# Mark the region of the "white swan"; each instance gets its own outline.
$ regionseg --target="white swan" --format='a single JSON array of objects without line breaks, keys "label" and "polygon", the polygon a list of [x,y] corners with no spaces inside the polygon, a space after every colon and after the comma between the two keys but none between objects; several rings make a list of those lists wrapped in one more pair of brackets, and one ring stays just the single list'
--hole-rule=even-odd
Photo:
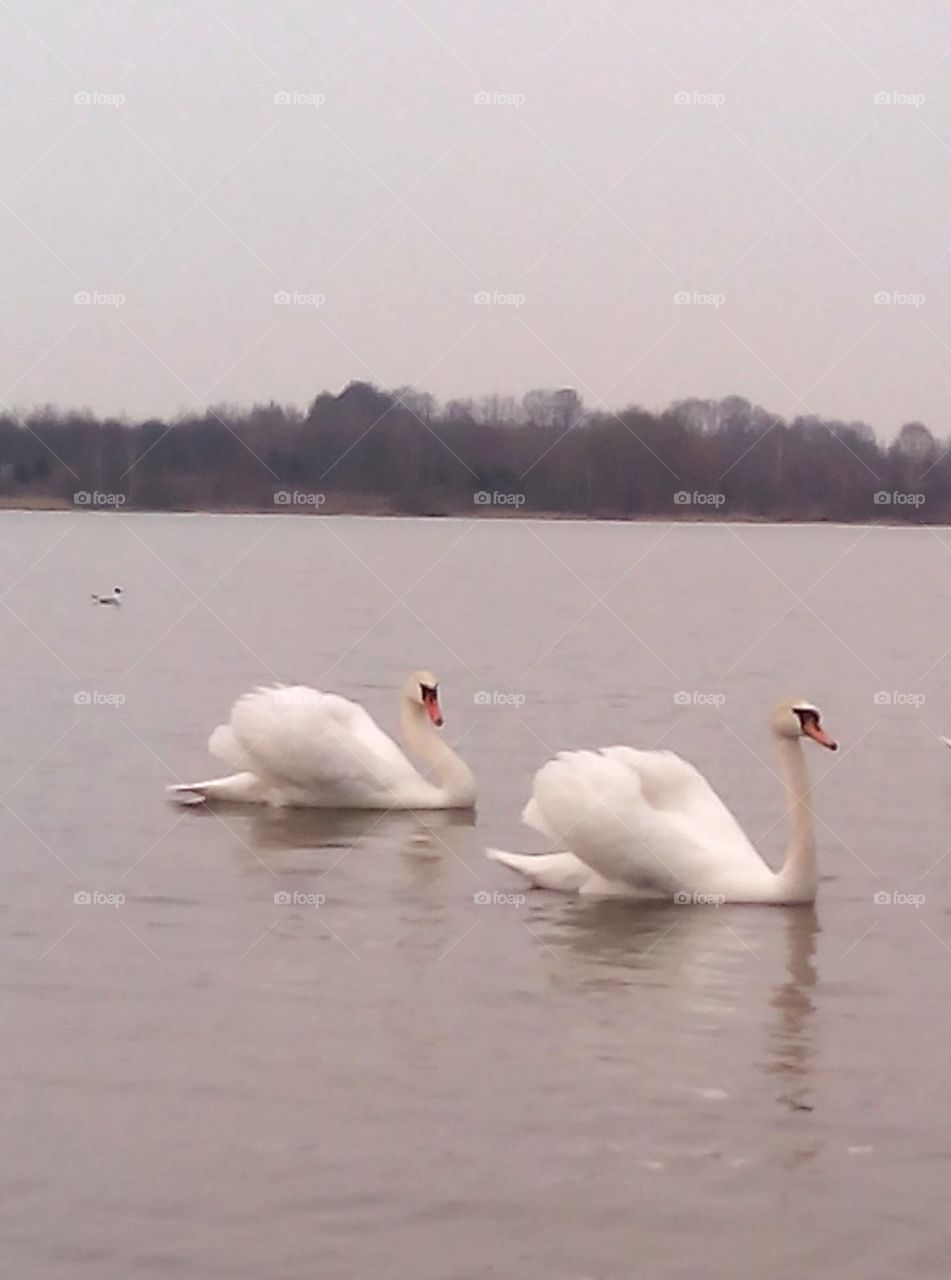
[{"label": "white swan", "polygon": [[92,592],[92,599],[94,604],[120,606],[122,603],[122,588],[117,585],[109,595],[99,595]]},{"label": "white swan", "polygon": [[749,902],[782,904],[811,902],[816,896],[818,880],[809,780],[800,741],[805,736],[834,751],[837,747],[822,728],[820,711],[806,701],[794,700],[778,704],[771,717],[787,804],[788,848],[782,869],[775,873],[763,861],[719,796],[693,766],[669,751],[641,751],[626,747],[562,753],[536,773],[532,796],[522,815],[524,821],[570,852],[526,856],[492,849],[486,851],[489,857],[517,870],[539,887],[587,894],[668,897],[677,902]]},{"label": "white swan", "polygon": [[403,732],[410,747],[435,774],[436,782],[424,778],[360,705],[338,695],[303,687],[278,686],[258,689],[240,698],[233,706],[229,723],[215,728],[209,740],[209,751],[237,772],[221,778],[168,788],[181,803],[194,804],[206,800],[228,800],[284,806],[368,809],[463,809],[475,806],[475,781],[469,768],[437,735],[434,728],[443,725],[436,677],[425,671],[412,675],[403,687],[401,701]]}]

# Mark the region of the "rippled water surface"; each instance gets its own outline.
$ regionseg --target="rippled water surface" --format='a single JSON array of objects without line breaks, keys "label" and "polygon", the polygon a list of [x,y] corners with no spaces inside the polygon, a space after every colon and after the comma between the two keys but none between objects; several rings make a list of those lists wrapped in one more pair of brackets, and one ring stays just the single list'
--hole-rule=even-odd
[{"label": "rippled water surface", "polygon": [[[630,1280],[722,1276],[944,1277],[948,1272],[948,991],[951,984],[951,756],[936,736],[951,731],[950,533],[940,530],[12,513],[0,516],[3,557],[1,790],[5,1135],[0,1190],[8,1276],[77,1280],[169,1275],[228,1280],[483,1280]],[[772,700],[790,693],[816,701],[843,747],[836,758],[811,749],[823,879],[816,909],[646,907],[521,893],[515,875],[482,859],[484,844],[536,847],[517,819],[535,770],[554,749],[625,741],[677,749],[708,774],[774,866],[783,858],[781,804],[764,717]],[[396,688],[420,665],[440,675],[447,732],[479,776],[480,806],[472,816],[174,810],[164,785],[210,774],[206,736],[244,689],[279,678],[334,689],[363,701],[387,730],[397,732]],[[88,594],[120,583],[128,601],[121,610],[92,607]]]}]

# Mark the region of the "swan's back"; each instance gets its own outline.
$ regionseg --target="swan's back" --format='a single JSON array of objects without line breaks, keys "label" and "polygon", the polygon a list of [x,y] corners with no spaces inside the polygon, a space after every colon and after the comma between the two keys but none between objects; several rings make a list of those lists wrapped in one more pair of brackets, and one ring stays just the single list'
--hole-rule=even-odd
[{"label": "swan's back", "polygon": [[539,826],[607,880],[629,883],[638,889],[668,894],[683,888],[707,889],[712,866],[729,875],[739,866],[753,865],[767,870],[733,816],[699,772],[672,752],[645,752],[625,747],[563,753],[536,774],[531,808]]},{"label": "swan's back", "polygon": [[638,776],[644,800],[658,810],[687,818],[710,839],[725,843],[740,842],[749,845],[748,839],[734,816],[708,781],[695,766],[671,750],[646,751],[624,746],[605,749],[602,754],[627,764]]},{"label": "swan's back", "polygon": [[240,698],[233,706],[229,724],[216,728],[209,741],[209,750],[233,768],[247,769],[277,786],[289,784],[305,792],[317,792],[346,804],[374,798],[403,786],[420,785],[419,775],[393,740],[386,735],[360,705],[340,696],[301,686],[261,687]]}]

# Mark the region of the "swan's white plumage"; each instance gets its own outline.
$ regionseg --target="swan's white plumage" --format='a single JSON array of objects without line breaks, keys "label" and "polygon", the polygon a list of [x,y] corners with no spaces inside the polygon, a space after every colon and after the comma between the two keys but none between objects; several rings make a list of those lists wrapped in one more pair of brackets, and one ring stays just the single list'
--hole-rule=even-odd
[{"label": "swan's white plumage", "polygon": [[734,878],[769,871],[725,805],[695,768],[671,752],[645,752],[623,746],[597,751],[564,752],[537,772],[532,797],[537,824],[604,881],[626,884],[633,892],[669,896],[680,891],[717,894]]},{"label": "swan's white plumage", "polygon": [[231,768],[244,769],[279,786],[310,792],[315,788],[344,807],[359,807],[420,782],[420,776],[394,741],[383,732],[362,706],[338,695],[300,686],[259,688],[235,702],[229,724],[216,728],[209,740],[209,750]]},{"label": "swan's white plumage", "polygon": [[566,892],[581,892],[593,876],[592,870],[573,853],[568,851],[543,854],[526,855],[490,848],[485,851],[489,858],[522,873],[535,887]]},{"label": "swan's white plumage", "polygon": [[641,751],[625,746],[562,753],[536,773],[531,797],[522,815],[526,824],[546,835],[559,852],[529,856],[488,849],[488,856],[516,870],[538,886],[582,893],[619,893],[653,896],[739,902],[810,902],[815,895],[817,878],[808,781],[799,740],[806,735],[835,750],[835,745],[820,728],[820,713],[810,704],[796,701],[780,704],[771,717],[786,792],[790,842],[783,870],[774,873],[754,848],[725,804],[698,770],[671,751]]},{"label": "swan's white plumage", "polygon": [[404,694],[404,718],[417,750],[429,757],[437,774],[442,773],[455,787],[427,780],[417,771],[394,741],[383,732],[362,706],[338,695],[304,686],[259,687],[235,701],[228,724],[219,725],[209,737],[209,751],[235,772],[227,777],[170,788],[181,798],[197,793],[206,798],[318,807],[365,808],[426,808],[467,807],[474,803],[474,788],[469,771],[448,748],[433,740],[424,708]]}]

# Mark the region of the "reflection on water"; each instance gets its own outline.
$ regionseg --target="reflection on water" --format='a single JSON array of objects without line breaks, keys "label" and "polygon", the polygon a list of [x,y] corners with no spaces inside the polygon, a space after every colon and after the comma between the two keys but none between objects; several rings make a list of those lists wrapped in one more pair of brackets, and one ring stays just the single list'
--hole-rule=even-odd
[{"label": "reflection on water", "polygon": [[[234,806],[231,816],[244,818],[242,834],[254,851],[350,848],[362,841],[372,840],[398,844],[402,847],[435,848],[453,828],[472,828],[476,823],[472,811],[390,811],[379,813],[341,809],[310,809],[257,807],[239,810]],[[241,829],[232,822],[232,830]]]},{"label": "reflection on water", "polygon": [[626,982],[629,970],[665,971],[682,963],[686,951],[695,949],[711,932],[710,913],[702,910],[689,912],[668,902],[638,901],[619,899],[570,899],[563,901],[554,895],[545,895],[558,905],[551,908],[551,915],[542,915],[543,927],[537,931],[547,944],[557,948],[566,948],[572,954],[603,971],[589,976],[592,983]]},{"label": "reflection on water", "polygon": [[[767,1025],[769,1048],[766,1070],[783,1078],[783,1088],[777,1099],[795,1113],[812,1113],[814,1106],[810,1068],[816,1052],[812,1037],[813,1017],[815,1006],[812,994],[817,982],[815,958],[819,928],[817,913],[812,906],[784,909],[787,950],[788,980],[776,985],[770,1004],[778,1016]],[[819,1148],[814,1141],[797,1148],[796,1156],[799,1160],[811,1158]]]}]

